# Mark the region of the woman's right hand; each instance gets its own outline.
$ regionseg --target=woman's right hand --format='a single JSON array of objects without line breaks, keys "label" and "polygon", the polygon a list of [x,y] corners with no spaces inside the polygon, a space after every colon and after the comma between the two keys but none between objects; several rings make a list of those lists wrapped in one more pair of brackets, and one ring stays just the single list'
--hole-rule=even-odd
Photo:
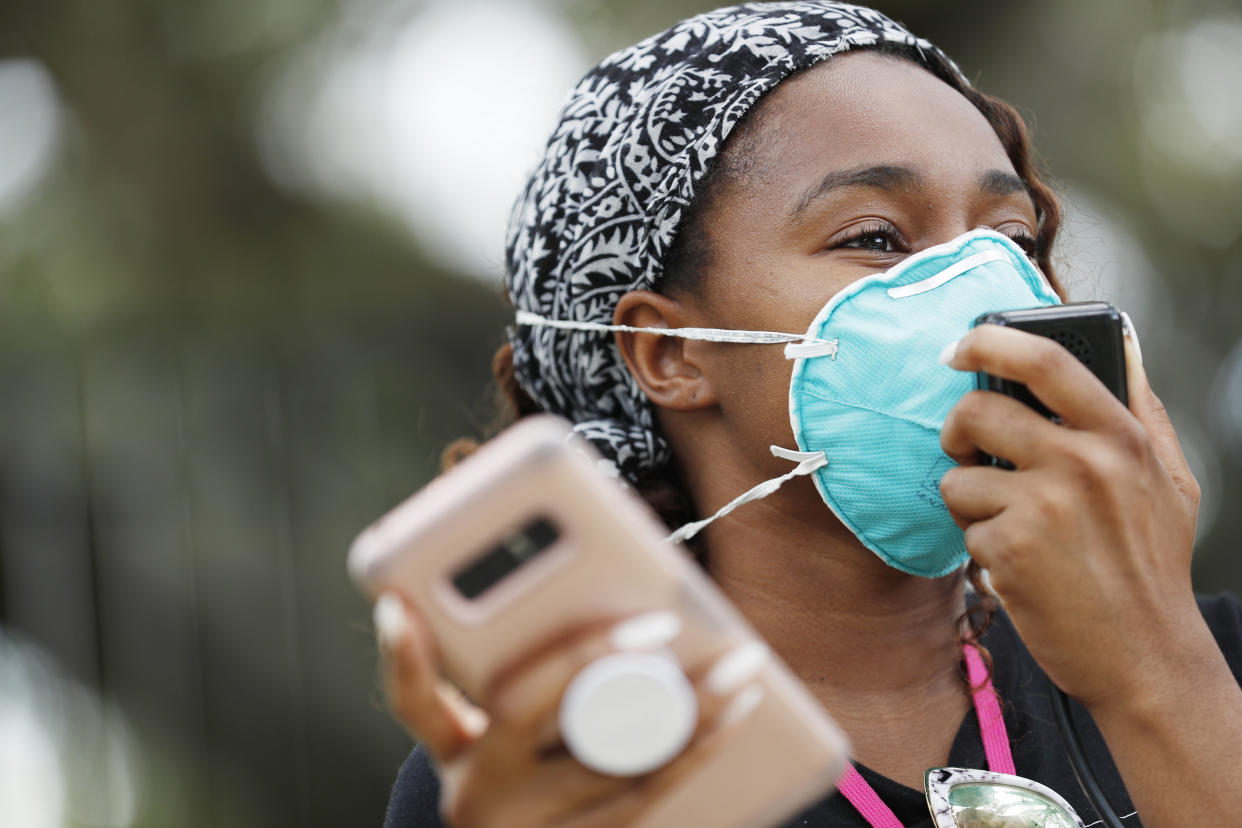
[{"label": "woman's right hand", "polygon": [[394,592],[380,597],[374,609],[387,699],[392,712],[431,755],[441,779],[441,816],[455,828],[482,828],[486,826],[611,826],[631,824],[667,790],[704,762],[714,745],[761,701],[761,688],[749,684],[764,662],[752,652],[731,651],[708,665],[686,665],[686,672],[698,695],[699,726],[686,749],[663,767],[639,777],[617,777],[596,773],[575,760],[561,740],[557,724],[561,694],[579,670],[592,661],[625,646],[624,619],[609,619],[571,629],[529,653],[497,677],[477,706],[441,677],[440,661],[432,634],[418,613]]}]

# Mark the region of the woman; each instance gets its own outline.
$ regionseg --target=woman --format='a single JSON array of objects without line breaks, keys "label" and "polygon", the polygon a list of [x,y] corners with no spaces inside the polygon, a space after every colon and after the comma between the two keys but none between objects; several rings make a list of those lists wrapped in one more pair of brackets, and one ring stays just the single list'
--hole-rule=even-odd
[{"label": "woman", "polygon": [[[495,364],[517,415],[546,410],[566,416],[675,526],[712,515],[741,493],[790,470],[767,446],[789,446],[790,366],[779,349],[619,331],[616,337],[548,322],[800,332],[841,289],[981,226],[1011,237],[1055,284],[1049,257],[1060,214],[1032,166],[1026,132],[1013,110],[973,89],[940,51],[871,10],[825,2],[778,2],[706,13],[607,59],[578,85],[510,222],[507,286],[522,319]],[[1065,350],[1046,339],[983,325],[942,354],[951,370],[991,372],[1027,384],[1064,422],[1058,426],[1000,394],[967,393],[948,413],[939,440],[958,467],[940,476],[939,495],[964,536],[972,582],[985,566],[1004,613],[985,596],[967,613],[966,570],[956,565],[943,577],[916,576],[873,553],[802,477],[708,525],[694,543],[711,576],[848,733],[862,781],[902,825],[928,825],[922,775],[931,766],[987,766],[962,666],[963,638],[989,651],[1016,772],[1056,789],[1091,823],[1096,818],[1075,782],[1043,691],[1043,672],[1075,699],[1088,754],[1125,825],[1242,825],[1242,690],[1242,623],[1236,601],[1195,602],[1188,577],[1198,493],[1162,407],[1147,385],[1133,337],[1128,344],[1129,411]],[[603,628],[567,631],[565,640],[519,667],[483,713],[437,684],[434,646],[417,616],[393,596],[376,606],[391,705],[421,743],[401,773],[389,812],[389,825],[433,825],[438,803],[453,825],[623,825],[694,756],[684,756],[640,783],[597,776],[544,746],[560,692],[591,650],[608,644]],[[834,794],[793,824],[869,825],[849,800]],[[1014,460],[1015,472],[979,465],[980,451]],[[530,704],[546,713],[539,720],[511,715]]]}]

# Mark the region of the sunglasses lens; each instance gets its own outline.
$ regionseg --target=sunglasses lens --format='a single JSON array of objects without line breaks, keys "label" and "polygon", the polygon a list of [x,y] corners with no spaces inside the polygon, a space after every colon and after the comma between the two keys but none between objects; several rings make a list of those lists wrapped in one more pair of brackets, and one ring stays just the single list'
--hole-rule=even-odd
[{"label": "sunglasses lens", "polygon": [[949,793],[949,803],[956,828],[1077,828],[1078,823],[1063,808],[1037,792],[995,783],[967,783],[954,786]]}]

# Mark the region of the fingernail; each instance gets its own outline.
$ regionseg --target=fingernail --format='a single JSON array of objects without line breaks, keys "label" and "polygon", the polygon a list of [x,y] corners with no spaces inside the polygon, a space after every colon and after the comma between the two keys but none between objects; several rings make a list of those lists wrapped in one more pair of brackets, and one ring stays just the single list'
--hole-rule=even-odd
[{"label": "fingernail", "polygon": [[743,719],[758,707],[765,695],[764,687],[757,685],[752,685],[741,692],[724,708],[719,717],[719,727],[726,727],[735,724]]},{"label": "fingernail", "polygon": [[489,724],[489,717],[484,711],[478,708],[472,707],[460,710],[460,721],[464,729],[469,736],[474,737],[480,736],[487,728]]},{"label": "fingernail", "polygon": [[1123,329],[1124,333],[1131,341],[1139,361],[1139,365],[1143,365],[1143,360],[1142,351],[1137,332],[1129,315],[1124,310],[1120,314],[1123,324]]},{"label": "fingernail", "polygon": [[952,361],[956,353],[960,339],[951,342],[944,346],[937,359],[940,364],[945,365],[949,365]]},{"label": "fingernail", "polygon": [[754,677],[768,660],[768,647],[760,642],[752,641],[736,648],[725,655],[712,667],[705,679],[705,685],[708,690],[718,695],[727,695]]},{"label": "fingernail", "polygon": [[616,649],[627,650],[647,650],[662,647],[678,635],[682,627],[682,622],[679,616],[670,611],[658,611],[640,615],[622,622],[613,628],[609,635],[610,644]]},{"label": "fingernail", "polygon": [[376,602],[373,609],[373,618],[376,631],[382,645],[389,649],[406,637],[410,627],[404,605],[399,597],[395,593],[385,592]]}]

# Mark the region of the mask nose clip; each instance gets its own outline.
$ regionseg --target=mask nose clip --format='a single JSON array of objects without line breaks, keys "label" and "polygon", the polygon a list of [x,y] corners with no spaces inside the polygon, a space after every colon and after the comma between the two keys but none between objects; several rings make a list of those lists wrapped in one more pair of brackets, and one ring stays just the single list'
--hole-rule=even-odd
[{"label": "mask nose clip", "polygon": [[928,292],[942,286],[957,277],[977,267],[993,262],[1004,261],[1009,258],[1009,254],[1003,250],[992,249],[982,251],[957,261],[937,274],[916,282],[887,289],[886,293],[890,298],[899,299],[917,295]]}]

